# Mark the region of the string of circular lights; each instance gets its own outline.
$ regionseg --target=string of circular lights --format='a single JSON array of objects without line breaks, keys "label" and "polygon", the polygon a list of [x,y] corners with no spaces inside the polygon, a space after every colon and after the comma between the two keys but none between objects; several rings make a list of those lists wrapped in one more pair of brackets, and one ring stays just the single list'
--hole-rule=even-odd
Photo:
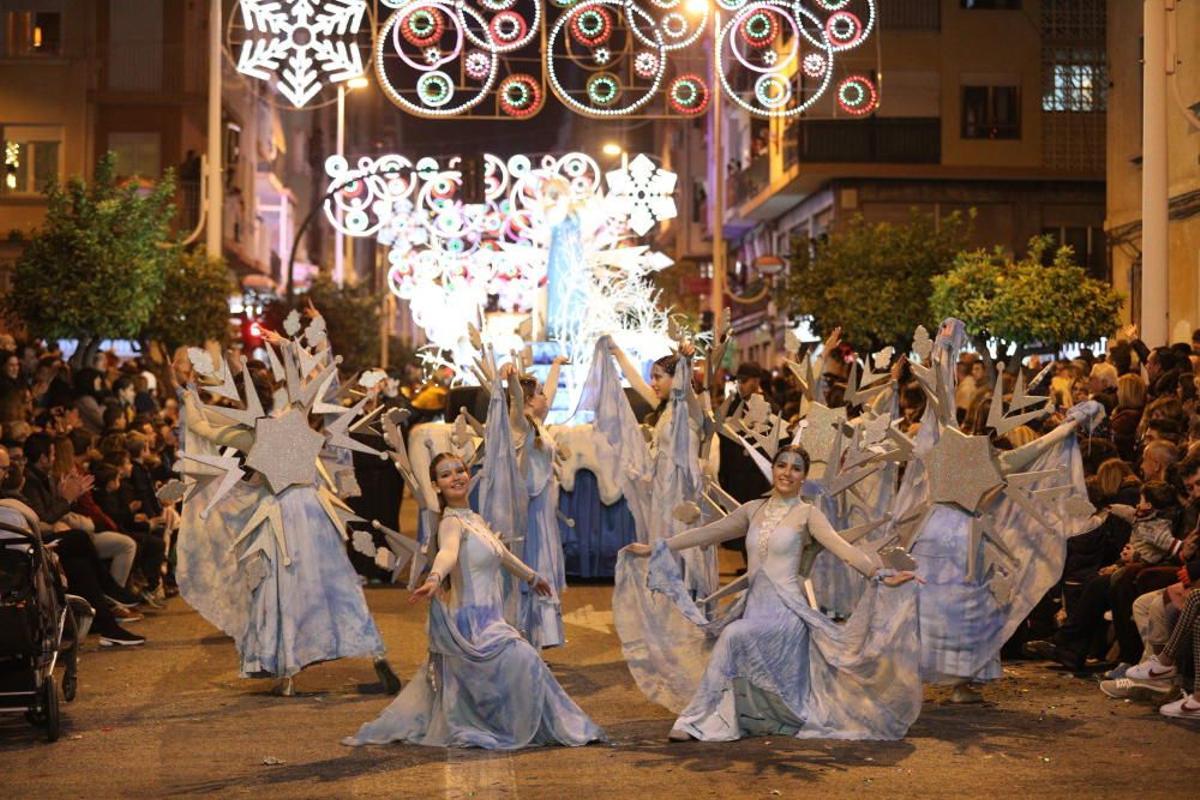
[{"label": "string of circular lights", "polygon": [[877,27],[876,0],[378,0],[389,13],[377,27],[365,0],[297,0],[286,7],[269,0],[241,0],[228,34],[230,54],[242,74],[272,82],[294,108],[315,107],[327,101],[325,89],[374,69],[380,87],[389,100],[408,113],[426,118],[475,117],[521,120],[537,114],[551,96],[578,114],[596,118],[696,116],[707,111],[713,94],[710,52],[714,55],[722,93],[739,108],[760,117],[866,116],[879,106],[878,84],[861,53]]}]

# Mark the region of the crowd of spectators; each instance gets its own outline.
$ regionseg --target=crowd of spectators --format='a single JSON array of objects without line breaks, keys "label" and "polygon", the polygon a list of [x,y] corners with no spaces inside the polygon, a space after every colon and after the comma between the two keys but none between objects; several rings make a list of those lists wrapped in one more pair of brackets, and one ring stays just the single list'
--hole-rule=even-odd
[{"label": "crowd of spectators", "polygon": [[0,503],[20,513],[48,545],[72,593],[86,598],[96,611],[91,630],[105,647],[143,645],[144,638],[128,628],[145,614],[163,608],[163,600],[176,593],[168,555],[178,521],[174,509],[159,502],[156,489],[171,478],[177,454],[178,402],[167,385],[171,378],[151,370],[139,359],[120,359],[110,352],[99,352],[89,364],[70,363],[60,352],[37,343],[19,346],[9,334],[0,336]]}]

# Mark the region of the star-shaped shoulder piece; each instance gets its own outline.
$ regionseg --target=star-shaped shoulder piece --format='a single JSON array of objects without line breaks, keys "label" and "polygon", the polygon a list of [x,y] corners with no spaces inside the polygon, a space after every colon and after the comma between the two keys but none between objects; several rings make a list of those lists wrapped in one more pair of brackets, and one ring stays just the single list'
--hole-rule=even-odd
[{"label": "star-shaped shoulder piece", "polygon": [[930,483],[930,500],[936,503],[954,503],[972,514],[978,511],[984,497],[994,489],[1004,486],[1004,479],[993,458],[991,444],[987,437],[965,434],[954,428],[946,428],[941,431],[939,440],[930,452],[927,463]]}]

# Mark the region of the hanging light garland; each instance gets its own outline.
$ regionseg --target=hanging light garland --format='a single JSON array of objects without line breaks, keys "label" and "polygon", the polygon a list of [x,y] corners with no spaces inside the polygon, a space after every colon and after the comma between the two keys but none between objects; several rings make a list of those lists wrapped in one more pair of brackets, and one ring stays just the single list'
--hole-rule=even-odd
[{"label": "hanging light garland", "polygon": [[[727,12],[713,30],[711,10],[684,11],[684,0],[380,0],[397,11],[382,25],[376,41],[375,68],[384,93],[405,111],[432,117],[488,113],[481,101],[495,96],[494,115],[518,119],[542,107],[549,92],[574,112],[600,119],[654,114],[690,116],[708,110],[710,89],[694,65],[712,48],[717,62],[717,77],[731,104],[761,117],[793,117],[801,114],[864,113],[861,108],[878,106],[878,89],[873,85],[837,91],[849,74],[837,56],[866,43],[877,23],[876,0],[717,0],[713,7]],[[536,53],[543,71],[515,68]],[[436,78],[423,77],[431,71],[459,77],[448,86]],[[709,45],[701,42],[706,30],[714,35]]]}]

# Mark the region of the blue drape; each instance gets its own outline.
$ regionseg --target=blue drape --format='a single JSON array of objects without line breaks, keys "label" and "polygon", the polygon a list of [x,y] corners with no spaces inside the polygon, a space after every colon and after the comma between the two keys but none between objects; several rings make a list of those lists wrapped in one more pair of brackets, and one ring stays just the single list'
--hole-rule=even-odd
[{"label": "blue drape", "polygon": [[603,504],[600,497],[597,478],[588,470],[577,470],[573,491],[559,490],[559,507],[563,515],[575,521],[574,527],[568,527],[560,517],[559,526],[564,552],[565,571],[568,576],[583,578],[614,577],[617,553],[624,546],[637,540],[635,522],[624,498],[610,506]]}]

